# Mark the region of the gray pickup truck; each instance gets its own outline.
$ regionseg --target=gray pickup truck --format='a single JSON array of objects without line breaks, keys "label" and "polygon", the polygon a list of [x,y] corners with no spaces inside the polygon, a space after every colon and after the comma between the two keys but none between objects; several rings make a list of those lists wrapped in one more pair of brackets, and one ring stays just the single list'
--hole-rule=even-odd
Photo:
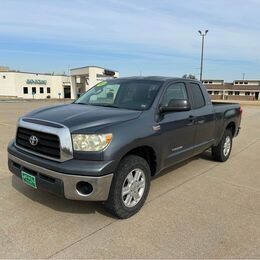
[{"label": "gray pickup truck", "polygon": [[44,190],[71,200],[103,201],[106,207],[115,215],[120,218],[127,218],[138,212],[145,202],[149,191],[151,178],[166,168],[203,152],[211,147],[213,159],[223,162],[229,158],[232,147],[232,139],[239,133],[242,110],[239,104],[223,103],[212,103],[204,86],[196,80],[164,77],[130,77],[104,81],[96,85],[71,104],[61,105],[37,109],[19,119],[16,136],[10,143],[8,147],[8,163],[10,171],[28,185],[35,189]]}]

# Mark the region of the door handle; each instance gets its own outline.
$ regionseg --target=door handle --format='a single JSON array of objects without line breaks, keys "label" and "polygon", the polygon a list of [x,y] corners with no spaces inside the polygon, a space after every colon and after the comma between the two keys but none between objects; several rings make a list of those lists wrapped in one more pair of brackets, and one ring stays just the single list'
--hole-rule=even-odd
[{"label": "door handle", "polygon": [[190,122],[186,124],[186,126],[190,126],[195,124],[195,118],[196,120],[195,116],[191,115],[190,115],[188,119],[189,119]]},{"label": "door handle", "polygon": [[202,124],[206,121],[202,119],[203,120],[198,120],[197,122],[198,124]]}]

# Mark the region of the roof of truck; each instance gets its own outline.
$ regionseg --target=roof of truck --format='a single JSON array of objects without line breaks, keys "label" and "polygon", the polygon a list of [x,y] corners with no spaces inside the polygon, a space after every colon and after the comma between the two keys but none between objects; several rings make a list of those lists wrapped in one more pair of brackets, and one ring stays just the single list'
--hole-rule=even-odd
[{"label": "roof of truck", "polygon": [[132,77],[121,77],[117,79],[122,80],[129,80],[133,79],[138,80],[147,80],[164,81],[174,80],[191,81],[199,81],[195,79],[188,79],[176,77],[157,76],[134,76]]}]

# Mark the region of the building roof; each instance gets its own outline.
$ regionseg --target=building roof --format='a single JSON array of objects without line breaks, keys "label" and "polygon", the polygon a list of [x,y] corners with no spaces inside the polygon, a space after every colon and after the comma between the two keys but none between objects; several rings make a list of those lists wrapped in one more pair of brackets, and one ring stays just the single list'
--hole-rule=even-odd
[{"label": "building roof", "polygon": [[65,74],[57,73],[51,73],[37,72],[23,71],[11,69],[9,67],[5,66],[0,66],[0,73],[9,73],[7,72],[16,73],[30,74],[43,75],[58,76],[68,76],[68,75],[64,73]]},{"label": "building roof", "polygon": [[224,82],[224,80],[220,79],[204,79],[201,81],[215,81],[213,82],[218,81]]},{"label": "building roof", "polygon": [[0,66],[0,72],[4,72],[9,71],[9,67],[7,66]]},{"label": "building roof", "polygon": [[70,69],[70,70],[74,70],[88,68],[92,67],[97,68],[98,68],[111,71],[115,72],[119,72],[116,70],[108,69],[103,67],[97,66],[82,66],[84,67],[79,67]]},{"label": "building roof", "polygon": [[243,82],[260,82],[260,80],[253,80],[239,79],[241,80],[237,79],[232,82],[238,82],[236,81]]},{"label": "building roof", "polygon": [[40,75],[55,76],[69,76],[66,74],[61,74],[51,73],[35,72],[22,71],[14,70],[10,70],[6,71],[0,71],[0,73],[15,73],[30,74]]},{"label": "building roof", "polygon": [[233,91],[240,90],[245,91],[256,90],[260,90],[260,86],[254,85],[235,85],[232,83],[225,83],[222,85],[210,84],[206,84],[206,88],[209,90],[229,90]]}]

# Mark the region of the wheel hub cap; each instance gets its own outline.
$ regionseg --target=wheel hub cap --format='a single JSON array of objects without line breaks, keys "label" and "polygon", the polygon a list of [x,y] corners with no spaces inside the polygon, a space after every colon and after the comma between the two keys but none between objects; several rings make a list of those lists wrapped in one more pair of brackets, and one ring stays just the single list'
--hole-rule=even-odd
[{"label": "wheel hub cap", "polygon": [[145,176],[144,172],[140,169],[134,169],[127,175],[124,181],[122,189],[122,198],[123,202],[126,207],[134,207],[141,199],[144,193],[145,187]]},{"label": "wheel hub cap", "polygon": [[231,147],[231,138],[228,136],[227,136],[224,143],[223,152],[224,156],[227,156],[229,154]]}]

